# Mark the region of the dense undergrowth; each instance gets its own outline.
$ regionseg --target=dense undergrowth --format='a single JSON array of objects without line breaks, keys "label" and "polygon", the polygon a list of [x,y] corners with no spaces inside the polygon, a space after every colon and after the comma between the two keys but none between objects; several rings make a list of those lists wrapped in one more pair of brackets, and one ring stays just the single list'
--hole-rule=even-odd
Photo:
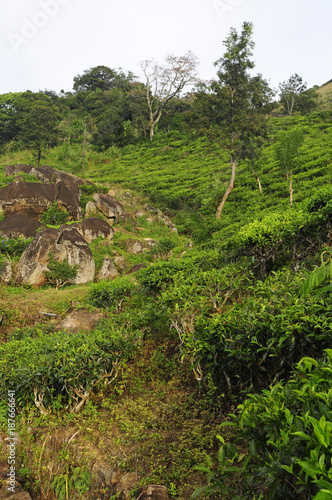
[{"label": "dense undergrowth", "polygon": [[[215,220],[214,213],[229,177],[229,159],[221,144],[204,137],[186,137],[178,133],[162,134],[152,143],[87,153],[84,176],[127,195],[129,211],[155,206],[161,208],[177,225],[179,234],[171,233],[167,227],[140,216],[139,227],[121,222],[112,247],[132,265],[144,261],[148,266],[133,276],[121,276],[112,281],[102,281],[83,288],[78,307],[103,309],[108,317],[89,336],[56,333],[44,325],[22,330],[23,324],[14,322],[5,342],[0,347],[1,397],[11,388],[15,389],[23,434],[27,421],[41,427],[46,426],[46,413],[56,428],[70,418],[87,434],[87,427],[97,429],[101,448],[105,434],[117,425],[117,436],[127,453],[127,459],[113,462],[124,470],[137,472],[141,483],[165,483],[172,498],[187,499],[192,495],[228,499],[332,499],[331,445],[332,441],[331,346],[331,299],[328,292],[301,294],[301,287],[309,272],[320,265],[320,253],[331,246],[332,211],[331,163],[332,157],[332,114],[327,112],[271,120],[270,137],[257,164],[239,163],[235,186],[226,204],[220,222]],[[288,178],[278,168],[274,153],[277,131],[301,127],[305,140],[298,152],[292,176],[295,202],[289,206]],[[45,163],[80,175],[81,153],[78,145],[65,144],[47,151]],[[138,236],[153,237],[159,242],[156,248],[139,257],[126,253],[126,239]],[[91,245],[98,269],[110,249],[99,240]],[[7,153],[1,163],[30,162],[29,153]],[[7,297],[16,302],[12,287],[1,290],[0,302],[5,317]],[[63,316],[68,307],[68,297],[61,306],[62,289],[55,304]],[[39,480],[34,493],[41,495],[46,484]],[[36,470],[27,472],[32,488]],[[44,482],[53,479],[45,471]],[[18,299],[27,290],[17,290]]]}]

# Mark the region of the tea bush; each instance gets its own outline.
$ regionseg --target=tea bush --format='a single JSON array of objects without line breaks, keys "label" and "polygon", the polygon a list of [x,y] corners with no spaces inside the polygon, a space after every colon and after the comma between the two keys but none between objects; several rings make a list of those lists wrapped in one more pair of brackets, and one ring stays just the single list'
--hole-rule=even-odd
[{"label": "tea bush", "polygon": [[192,316],[190,329],[188,323],[187,307],[182,300],[178,311],[171,313],[171,317],[178,317],[177,321],[187,320],[187,327],[182,330],[182,353],[189,358],[196,372],[198,367],[202,374],[201,378],[206,384],[211,377],[218,390],[238,397],[242,391],[259,390],[284,377],[288,377],[298,361],[304,356],[319,357],[322,353],[322,349],[330,347],[331,331],[330,319],[332,307],[331,299],[311,298],[307,300],[299,298],[298,294],[302,280],[286,272],[274,273],[264,281],[258,281],[255,285],[246,287],[247,296],[243,296],[234,304],[219,313],[203,316],[198,307]]},{"label": "tea bush", "polygon": [[88,301],[93,305],[97,307],[102,307],[119,312],[121,310],[122,304],[126,299],[129,299],[136,286],[133,282],[131,276],[124,276],[118,278],[114,281],[103,280],[96,284],[92,285],[88,298]]},{"label": "tea bush", "polygon": [[3,400],[8,390],[16,391],[17,405],[21,408],[34,402],[43,414],[48,414],[53,400],[60,396],[64,407],[68,406],[72,412],[77,412],[88,399],[94,387],[99,383],[109,384],[116,376],[121,363],[130,359],[137,347],[139,335],[135,333],[131,335],[124,331],[114,329],[109,323],[103,323],[88,335],[84,332],[75,334],[61,331],[51,334],[47,333],[40,333],[38,337],[25,337],[20,340],[13,340],[0,346],[0,371],[1,375],[0,390],[0,396]]},{"label": "tea bush", "polygon": [[296,366],[296,371],[291,380],[286,384],[279,383],[259,394],[251,395],[239,408],[239,427],[250,443],[251,460],[247,467],[255,479],[268,477],[269,498],[280,499],[297,499],[302,491],[315,500],[332,499],[332,349],[326,349],[324,358],[317,360],[307,357],[303,358]]}]

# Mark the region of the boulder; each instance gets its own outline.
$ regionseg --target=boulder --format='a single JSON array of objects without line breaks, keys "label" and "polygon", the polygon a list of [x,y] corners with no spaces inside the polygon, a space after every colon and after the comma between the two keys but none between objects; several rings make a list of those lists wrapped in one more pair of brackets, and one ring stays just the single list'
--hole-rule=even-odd
[{"label": "boulder", "polygon": [[95,216],[98,212],[98,210],[95,203],[91,201],[90,201],[86,204],[85,209],[85,216],[88,217]]},{"label": "boulder", "polygon": [[7,177],[12,176],[16,176],[21,173],[30,174],[33,168],[31,165],[21,164],[23,163],[18,163],[15,165],[8,165],[4,166],[5,173]]},{"label": "boulder", "polygon": [[80,185],[87,184],[91,184],[93,183],[82,178],[78,177],[73,174],[61,171],[53,168],[47,165],[43,165],[39,167],[35,167],[28,165],[19,163],[15,165],[7,165],[4,167],[6,176],[16,176],[22,172],[29,175],[33,175],[39,180],[47,184],[52,184],[57,182],[62,181],[68,184],[74,184],[77,189]]},{"label": "boulder", "polygon": [[169,500],[169,497],[166,486],[156,485],[148,485],[138,489],[136,496],[136,500],[140,499],[141,500]]},{"label": "boulder", "polygon": [[97,238],[101,236],[107,240],[111,240],[114,235],[114,231],[112,227],[104,220],[95,217],[91,217],[83,220],[82,222],[72,224],[71,227],[75,227],[85,240],[90,243]]},{"label": "boulder", "polygon": [[42,228],[40,231],[23,253],[17,265],[16,284],[29,284],[36,287],[45,284],[45,272],[49,270],[47,266],[49,259],[49,254],[52,253],[56,261],[62,261],[67,259],[70,265],[74,266],[78,265],[78,274],[71,284],[85,284],[94,280],[95,266],[91,251],[87,243],[79,233],[76,228],[69,226],[63,226],[59,229],[47,228]]},{"label": "boulder", "polygon": [[18,213],[24,215],[29,218],[39,221],[41,219],[43,212],[49,208],[55,199],[55,186],[46,184],[25,182],[19,182],[11,184],[0,189],[0,213],[4,212],[5,216],[13,215]]},{"label": "boulder", "polygon": [[8,285],[11,283],[12,275],[12,266],[10,261],[6,260],[1,264],[0,262],[0,282],[6,285]]},{"label": "boulder", "polygon": [[106,195],[98,193],[94,193],[93,197],[96,207],[108,218],[114,219],[115,222],[117,222],[124,211],[123,206],[114,198],[108,194]]},{"label": "boulder", "polygon": [[126,266],[125,262],[125,258],[122,256],[115,256],[113,260],[118,269],[124,270]]},{"label": "boulder", "polygon": [[34,237],[37,231],[43,225],[35,220],[29,218],[24,215],[18,213],[5,218],[0,223],[0,234],[9,239],[21,237],[26,238]]},{"label": "boulder", "polygon": [[62,321],[57,325],[56,330],[65,330],[70,332],[74,334],[80,331],[90,332],[95,328],[97,324],[104,316],[102,312],[97,310],[90,312],[84,309],[80,309],[71,313]]},{"label": "boulder", "polygon": [[78,187],[74,182],[72,183],[68,182],[58,181],[55,186],[55,198],[58,203],[58,207],[66,210],[69,214],[69,220],[78,220],[82,218],[82,210],[80,204],[80,193]]},{"label": "boulder", "polygon": [[112,279],[118,276],[119,274],[115,265],[109,256],[105,255],[103,263],[101,269],[98,275],[98,280],[111,279]]},{"label": "boulder", "polygon": [[137,264],[132,267],[126,274],[127,275],[131,274],[147,267],[148,266],[144,263],[140,263],[142,264]]},{"label": "boulder", "polygon": [[126,242],[127,251],[136,255],[150,249],[158,243],[154,240],[150,238],[144,238],[143,240],[139,240],[129,239]]}]

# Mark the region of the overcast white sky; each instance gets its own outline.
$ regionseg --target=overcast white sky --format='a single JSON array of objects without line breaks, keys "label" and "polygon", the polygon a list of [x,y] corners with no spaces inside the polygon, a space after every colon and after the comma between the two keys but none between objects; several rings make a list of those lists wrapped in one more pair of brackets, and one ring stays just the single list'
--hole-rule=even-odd
[{"label": "overcast white sky", "polygon": [[255,73],[260,73],[275,87],[295,73],[299,74],[309,86],[321,85],[332,78],[331,56],[332,52],[332,0],[93,0],[9,0],[1,7],[0,30],[1,41],[0,50],[0,93],[24,91],[28,89],[35,91],[47,89],[71,91],[74,77],[89,68],[100,65],[129,70],[143,79],[138,64],[140,60],[155,58],[161,62],[167,54],[182,55],[191,49],[200,59],[199,74],[202,79],[211,79],[217,75],[213,62],[222,57],[224,50],[223,42],[232,26],[240,31],[243,21],[253,22],[255,47],[253,58],[256,64]]}]

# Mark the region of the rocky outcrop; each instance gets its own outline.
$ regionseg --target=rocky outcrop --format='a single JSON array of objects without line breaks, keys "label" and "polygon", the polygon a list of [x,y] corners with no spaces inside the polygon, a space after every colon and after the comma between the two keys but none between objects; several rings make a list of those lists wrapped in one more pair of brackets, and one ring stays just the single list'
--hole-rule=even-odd
[{"label": "rocky outcrop", "polygon": [[166,486],[156,485],[148,485],[138,489],[136,496],[136,500],[140,499],[141,500],[169,500],[169,497]]},{"label": "rocky outcrop", "polygon": [[7,217],[0,222],[0,234],[6,238],[16,238],[21,237],[26,238],[35,237],[37,230],[43,225],[35,220],[29,218],[24,215],[18,213],[11,216]]},{"label": "rocky outcrop", "polygon": [[[17,176],[22,172],[29,175],[33,175],[42,183],[24,183],[30,186],[34,184],[34,188],[30,187],[28,193],[21,193],[22,186],[16,187],[21,182],[16,182],[5,188],[3,188],[5,191],[0,190],[0,208],[1,206],[1,201],[9,201],[13,208],[9,213],[22,213],[33,219],[40,220],[40,214],[55,200],[57,200],[59,208],[63,208],[69,212],[71,220],[79,220],[82,216],[80,204],[80,185],[93,183],[69,173],[54,169],[46,164],[37,168],[23,164],[17,164],[15,165],[8,165],[4,167],[7,176]],[[44,206],[40,198],[45,196],[46,190],[48,202],[42,210],[37,210],[37,215],[32,216],[32,208],[35,204]],[[17,211],[17,203],[14,202],[15,199],[22,199],[26,199],[25,203],[21,201],[22,204],[27,206]],[[4,213],[8,215],[9,210],[8,206]],[[30,200],[32,196],[35,200]]]},{"label": "rocky outcrop", "polygon": [[0,189],[0,213],[4,212],[5,217],[16,214],[21,214],[31,219],[40,221],[44,212],[52,205],[54,201],[57,201],[59,210],[62,208],[69,212],[69,219],[73,220],[77,220],[81,218],[81,209],[79,201],[79,191],[75,187],[60,181],[55,184],[45,184],[20,181],[20,182],[10,184]]},{"label": "rocky outcrop", "polygon": [[93,217],[86,219],[79,223],[75,223],[70,226],[75,227],[85,240],[90,243],[94,240],[100,236],[107,240],[111,240],[114,235],[114,231],[112,227],[105,221],[99,218]]},{"label": "rocky outcrop", "polygon": [[126,274],[127,275],[137,272],[142,269],[146,268],[148,266],[144,263],[140,263],[142,264],[137,264],[135,265],[131,268],[130,269]]},{"label": "rocky outcrop", "polygon": [[8,260],[6,260],[1,263],[0,264],[0,283],[2,283],[6,285],[8,285],[11,283],[12,275],[12,266],[10,261]]},{"label": "rocky outcrop", "polygon": [[98,275],[98,281],[106,279],[112,279],[118,276],[119,274],[115,265],[109,256],[105,256],[104,259],[101,269]]},{"label": "rocky outcrop", "polygon": [[108,194],[106,195],[98,193],[94,193],[93,197],[96,206],[107,218],[112,219],[116,222],[118,221],[120,216],[123,214],[124,210],[123,205],[114,198]]},{"label": "rocky outcrop", "polygon": [[4,212],[5,217],[16,214],[21,214],[27,217],[38,221],[41,219],[43,212],[47,210],[52,204],[55,199],[55,186],[38,183],[20,182],[16,183],[13,183],[0,189],[0,213]]},{"label": "rocky outcrop", "polygon": [[127,251],[136,255],[144,252],[145,251],[149,250],[154,247],[157,243],[156,241],[150,238],[145,238],[142,240],[128,239],[126,242]]},{"label": "rocky outcrop", "polygon": [[16,284],[29,284],[36,287],[44,285],[46,280],[45,272],[49,270],[47,266],[50,254],[54,254],[54,261],[62,261],[66,259],[71,266],[78,266],[78,274],[71,284],[85,284],[93,280],[95,271],[95,265],[91,251],[87,243],[79,233],[76,228],[69,226],[63,226],[59,229],[47,228],[42,229],[23,253],[17,265],[16,280]]},{"label": "rocky outcrop", "polygon": [[80,310],[74,311],[70,314],[62,321],[56,326],[56,330],[65,330],[70,332],[74,334],[81,331],[90,332],[95,328],[97,324],[104,316],[102,312],[98,310],[90,312],[83,309],[78,309]]},{"label": "rocky outcrop", "polygon": [[46,184],[53,184],[59,181],[69,184],[74,184],[76,188],[84,184],[92,184],[91,182],[70,173],[64,172],[60,170],[54,169],[47,165],[43,165],[39,167],[35,167],[28,165],[19,163],[15,165],[6,165],[4,168],[6,176],[16,176],[22,173],[35,176],[38,180]]}]

